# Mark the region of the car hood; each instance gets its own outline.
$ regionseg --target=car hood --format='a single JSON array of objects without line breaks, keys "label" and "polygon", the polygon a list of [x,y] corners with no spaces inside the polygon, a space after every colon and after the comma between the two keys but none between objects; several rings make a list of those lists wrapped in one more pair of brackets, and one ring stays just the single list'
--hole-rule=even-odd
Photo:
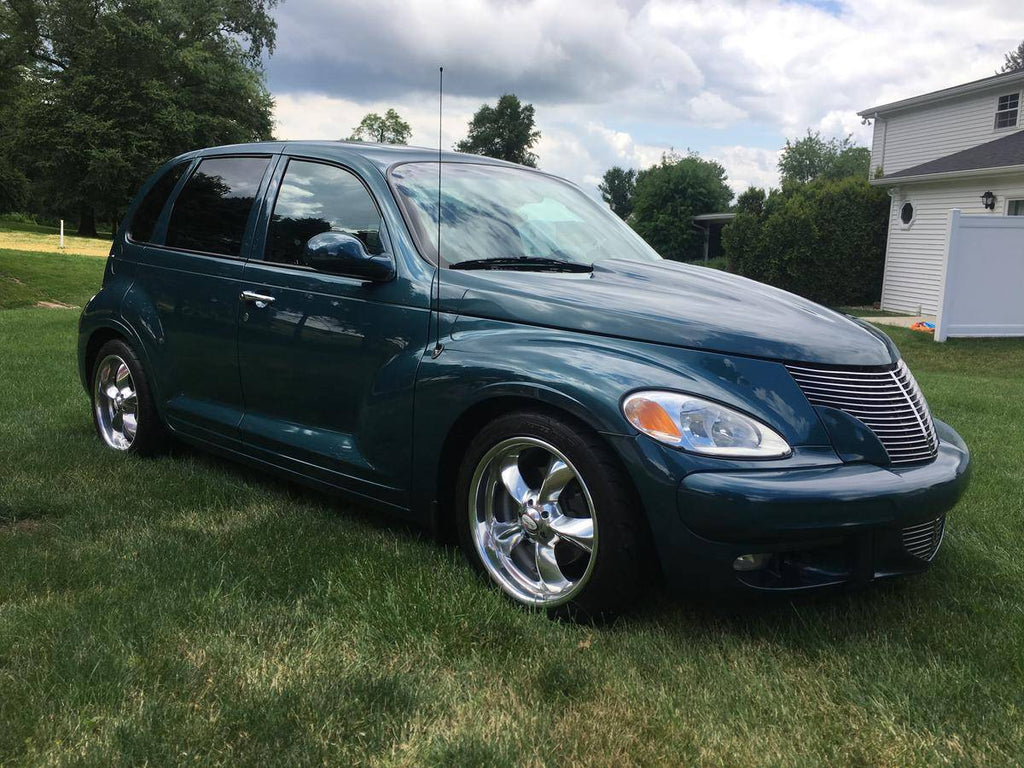
[{"label": "car hood", "polygon": [[656,262],[608,260],[595,263],[592,273],[581,274],[517,271],[445,271],[445,294],[454,289],[462,298],[456,310],[461,314],[732,354],[787,361],[843,365],[886,365],[898,360],[898,353],[887,336],[867,324],[787,292],[748,279],[709,268],[668,261]]}]

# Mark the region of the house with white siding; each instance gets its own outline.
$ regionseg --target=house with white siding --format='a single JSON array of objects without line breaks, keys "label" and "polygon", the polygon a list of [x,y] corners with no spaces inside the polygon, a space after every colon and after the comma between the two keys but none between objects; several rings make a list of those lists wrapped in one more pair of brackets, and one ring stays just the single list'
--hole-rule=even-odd
[{"label": "house with white siding", "polygon": [[[888,188],[891,204],[881,308],[928,316],[941,313],[947,274],[954,208],[967,216],[962,220],[974,226],[984,217],[1024,216],[1024,70],[995,76],[864,110],[858,114],[875,125],[871,153],[872,183]],[[1020,268],[1024,266],[1024,239],[1017,250],[1016,233],[1022,231],[1024,220],[1009,222],[992,222],[990,229],[999,228],[998,238],[1014,254],[997,253],[1000,273],[987,275],[992,286],[1011,279],[1023,293]],[[978,260],[973,269],[995,269],[989,262]],[[994,322],[985,327],[984,317],[971,327],[996,329]],[[995,332],[964,335],[1000,335]]]}]

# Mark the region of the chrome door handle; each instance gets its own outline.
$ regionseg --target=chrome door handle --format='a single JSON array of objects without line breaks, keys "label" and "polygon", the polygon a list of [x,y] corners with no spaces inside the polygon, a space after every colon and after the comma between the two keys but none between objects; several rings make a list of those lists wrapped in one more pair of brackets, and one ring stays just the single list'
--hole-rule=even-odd
[{"label": "chrome door handle", "polygon": [[240,296],[240,300],[255,304],[257,308],[264,308],[275,301],[275,297],[260,294],[250,291],[243,291]]}]

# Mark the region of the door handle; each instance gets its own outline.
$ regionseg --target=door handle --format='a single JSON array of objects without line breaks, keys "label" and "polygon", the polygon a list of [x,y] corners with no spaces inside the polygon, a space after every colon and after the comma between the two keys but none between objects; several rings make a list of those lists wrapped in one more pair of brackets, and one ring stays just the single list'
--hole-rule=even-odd
[{"label": "door handle", "polygon": [[250,303],[254,303],[257,308],[264,308],[275,301],[275,297],[259,294],[252,291],[243,291],[240,295],[240,300]]}]

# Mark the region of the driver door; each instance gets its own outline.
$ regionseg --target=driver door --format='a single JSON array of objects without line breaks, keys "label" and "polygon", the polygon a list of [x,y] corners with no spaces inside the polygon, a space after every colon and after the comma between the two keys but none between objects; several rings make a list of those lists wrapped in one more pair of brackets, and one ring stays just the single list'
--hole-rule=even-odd
[{"label": "driver door", "polygon": [[369,253],[387,253],[389,242],[378,207],[366,185],[356,174],[337,165],[291,157],[276,174],[278,183],[266,225],[262,258],[245,263],[238,328],[238,352],[245,411],[242,423],[243,439],[254,456],[347,490],[405,507],[410,474],[413,389],[417,365],[427,340],[427,309],[408,305],[409,291],[401,275],[386,283],[320,271],[304,265],[305,242],[321,232],[336,231],[357,236]]}]

